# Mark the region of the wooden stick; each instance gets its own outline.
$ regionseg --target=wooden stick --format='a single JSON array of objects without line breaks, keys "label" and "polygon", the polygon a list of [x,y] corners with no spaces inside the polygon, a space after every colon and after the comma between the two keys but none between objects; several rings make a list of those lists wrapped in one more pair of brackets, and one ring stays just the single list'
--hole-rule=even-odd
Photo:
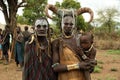
[{"label": "wooden stick", "polygon": [[14,38],[16,37],[16,29],[15,27],[13,34],[13,38],[12,39],[14,40],[12,40],[11,53],[12,58],[14,59],[14,53],[13,55],[14,52],[15,40]]}]

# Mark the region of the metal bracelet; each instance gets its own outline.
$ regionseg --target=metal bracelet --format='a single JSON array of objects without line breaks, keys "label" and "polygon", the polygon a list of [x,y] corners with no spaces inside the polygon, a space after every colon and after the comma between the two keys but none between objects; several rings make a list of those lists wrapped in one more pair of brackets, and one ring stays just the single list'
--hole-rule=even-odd
[{"label": "metal bracelet", "polygon": [[56,66],[60,64],[58,63],[56,63],[52,65],[52,68],[56,67]]}]

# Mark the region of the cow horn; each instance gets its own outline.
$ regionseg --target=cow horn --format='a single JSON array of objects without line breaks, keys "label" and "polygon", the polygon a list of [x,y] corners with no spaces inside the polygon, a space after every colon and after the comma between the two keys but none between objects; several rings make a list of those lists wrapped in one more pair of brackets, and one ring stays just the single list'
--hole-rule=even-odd
[{"label": "cow horn", "polygon": [[55,5],[48,4],[45,8],[45,13],[48,18],[52,19],[53,18],[49,15],[48,10],[48,9],[52,11],[52,12],[57,14],[57,7],[53,6]]},{"label": "cow horn", "polygon": [[90,15],[90,20],[87,22],[90,23],[93,19],[94,14],[93,11],[89,8],[85,7],[83,8],[79,8],[77,11],[77,15],[84,14],[82,13],[87,13],[87,11]]}]

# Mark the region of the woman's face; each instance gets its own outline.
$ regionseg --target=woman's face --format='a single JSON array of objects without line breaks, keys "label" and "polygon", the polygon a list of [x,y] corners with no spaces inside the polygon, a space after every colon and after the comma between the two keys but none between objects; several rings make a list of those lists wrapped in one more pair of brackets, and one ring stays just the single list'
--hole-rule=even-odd
[{"label": "woman's face", "polygon": [[35,26],[35,30],[37,35],[40,36],[46,36],[47,34],[48,28],[48,24],[46,20],[44,19],[40,19],[36,21]]},{"label": "woman's face", "polygon": [[63,23],[63,29],[65,34],[69,36],[70,34],[71,36],[74,26],[74,19],[70,16],[66,16],[65,18],[64,16]]}]

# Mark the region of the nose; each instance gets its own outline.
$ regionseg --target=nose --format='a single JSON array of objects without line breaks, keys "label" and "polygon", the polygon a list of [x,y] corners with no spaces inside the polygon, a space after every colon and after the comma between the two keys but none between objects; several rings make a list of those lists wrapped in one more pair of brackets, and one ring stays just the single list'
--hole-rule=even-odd
[{"label": "nose", "polygon": [[72,27],[71,26],[67,26],[67,28],[69,31]]},{"label": "nose", "polygon": [[40,29],[43,30],[44,28],[45,27],[41,26]]}]

